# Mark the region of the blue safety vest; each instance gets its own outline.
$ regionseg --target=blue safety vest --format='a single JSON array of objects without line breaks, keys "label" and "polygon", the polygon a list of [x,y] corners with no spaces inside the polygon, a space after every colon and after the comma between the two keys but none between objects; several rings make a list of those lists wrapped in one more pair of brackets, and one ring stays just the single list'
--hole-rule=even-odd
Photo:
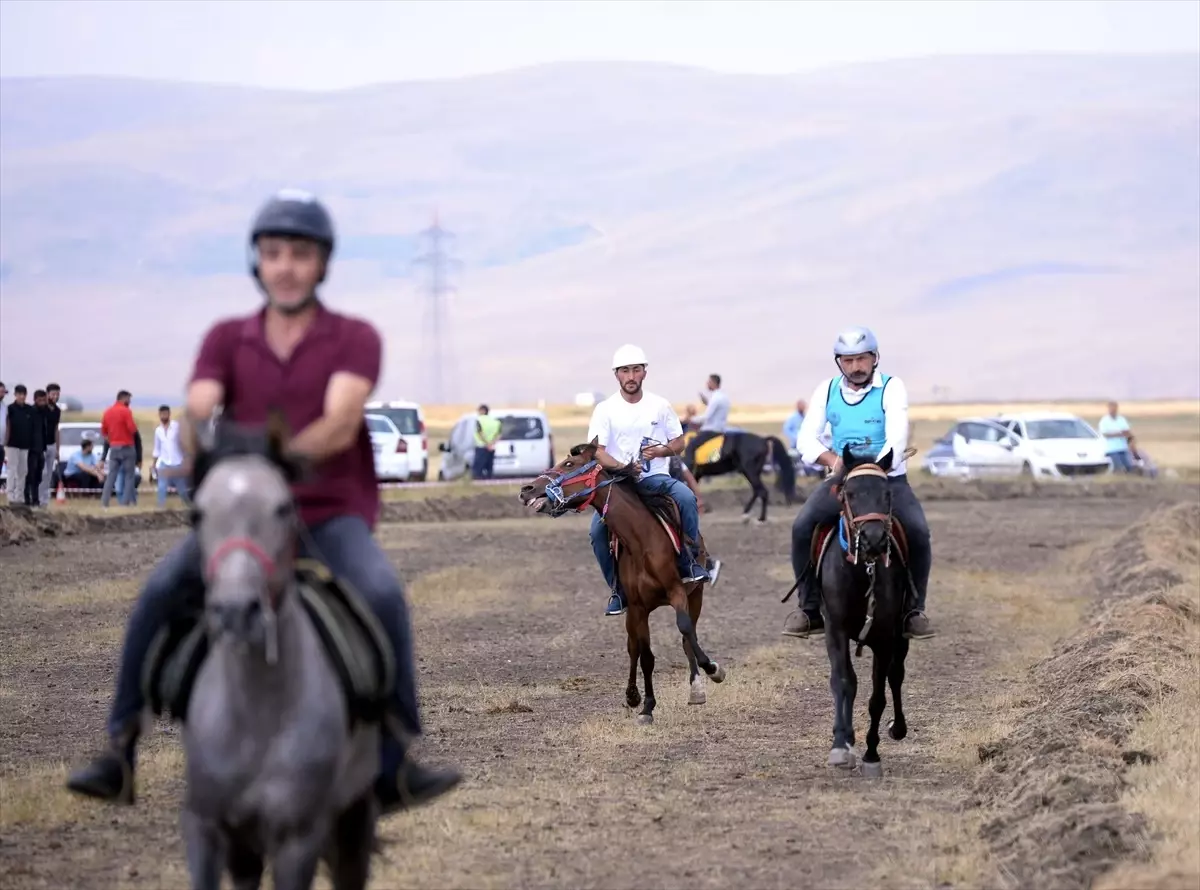
[{"label": "blue safety vest", "polygon": [[885,412],[883,404],[883,396],[890,379],[889,375],[881,375],[883,386],[871,388],[865,397],[856,404],[848,404],[842,396],[839,377],[833,378],[829,385],[826,414],[832,432],[834,452],[840,457],[845,446],[849,445],[852,456],[873,458],[877,456],[885,441]]}]

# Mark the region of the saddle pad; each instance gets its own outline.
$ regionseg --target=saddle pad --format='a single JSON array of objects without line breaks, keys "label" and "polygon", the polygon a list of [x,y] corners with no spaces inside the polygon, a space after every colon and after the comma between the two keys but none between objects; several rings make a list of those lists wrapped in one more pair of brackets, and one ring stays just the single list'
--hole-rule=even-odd
[{"label": "saddle pad", "polygon": [[[381,719],[395,681],[395,662],[391,646],[378,620],[346,582],[337,581],[323,565],[309,560],[298,560],[296,570],[298,595],[339,676],[349,704],[351,724],[358,720],[373,721]],[[198,614],[177,621],[159,631],[154,640],[143,670],[142,687],[146,700],[154,713],[160,715],[167,711],[174,720],[185,721],[192,686],[208,651],[208,639]]]},{"label": "saddle pad", "polygon": [[695,450],[695,464],[717,463],[721,458],[721,451],[724,441],[724,435],[719,435],[700,444]]}]

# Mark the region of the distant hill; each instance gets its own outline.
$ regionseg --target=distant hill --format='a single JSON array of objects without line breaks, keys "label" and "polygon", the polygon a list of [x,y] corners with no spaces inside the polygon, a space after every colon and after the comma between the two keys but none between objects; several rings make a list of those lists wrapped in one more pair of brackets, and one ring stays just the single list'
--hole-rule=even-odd
[{"label": "distant hill", "polygon": [[735,400],[770,403],[805,396],[832,369],[828,346],[841,325],[863,322],[877,328],[888,369],[903,375],[916,399],[940,385],[953,398],[1197,396],[1200,382],[1200,56],[947,58],[850,66],[792,76],[735,76],[654,64],[557,64],[481,77],[391,85],[319,94],[113,79],[0,80],[0,380],[56,378],[87,400],[108,399],[119,387],[158,393],[180,389],[202,329],[217,315],[248,310],[259,298],[244,274],[244,234],[258,201],[283,184],[319,191],[335,212],[341,240],[327,295],[330,303],[376,319],[388,337],[385,394],[430,397],[420,344],[424,312],[410,263],[436,206],[464,264],[450,308],[457,401],[535,399],[564,402],[580,390],[610,389],[607,362],[620,341],[639,341],[652,356],[652,386],[675,399],[690,397],[711,370],[722,373]]}]

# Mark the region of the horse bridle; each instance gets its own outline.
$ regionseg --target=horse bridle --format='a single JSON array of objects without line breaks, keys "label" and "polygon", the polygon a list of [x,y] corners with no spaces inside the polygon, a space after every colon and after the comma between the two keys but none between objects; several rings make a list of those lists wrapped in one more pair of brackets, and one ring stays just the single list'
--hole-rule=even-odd
[{"label": "horse bridle", "polygon": [[[552,476],[549,470],[535,478],[534,483],[543,478],[548,480],[545,489],[545,496],[551,505],[550,515],[555,517],[563,515],[571,509],[571,502],[586,496],[584,501],[574,508],[576,512],[582,513],[592,505],[601,490],[612,485],[615,480],[611,478],[598,482],[598,476],[604,470],[597,460],[593,459],[567,473],[560,473]],[[583,490],[567,496],[563,491],[563,484],[582,478],[587,487]]]},{"label": "horse bridle", "polygon": [[884,567],[890,567],[893,517],[889,509],[887,514],[877,512],[855,515],[845,497],[844,486],[851,479],[866,476],[872,476],[888,480],[888,474],[876,464],[863,464],[849,471],[837,487],[836,497],[841,505],[841,514],[848,532],[852,537],[852,546],[848,548],[846,558],[851,564],[859,565],[861,553],[861,526],[870,521],[881,521],[884,525],[885,531],[886,549],[882,559]]},{"label": "horse bridle", "polygon": [[222,541],[209,558],[205,570],[206,582],[216,574],[225,558],[235,552],[243,552],[249,554],[262,567],[267,583],[267,591],[268,603],[272,609],[277,609],[282,589],[286,585],[280,585],[275,582],[279,564],[258,543],[247,537],[231,537]]}]

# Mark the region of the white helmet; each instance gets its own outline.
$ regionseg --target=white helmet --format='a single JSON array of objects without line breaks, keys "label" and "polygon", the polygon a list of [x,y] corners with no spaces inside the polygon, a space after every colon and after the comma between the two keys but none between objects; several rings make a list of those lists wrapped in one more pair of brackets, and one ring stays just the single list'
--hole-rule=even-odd
[{"label": "white helmet", "polygon": [[645,354],[641,348],[631,344],[625,344],[617,349],[614,354],[612,368],[615,370],[621,367],[640,365],[647,365],[647,360]]}]

